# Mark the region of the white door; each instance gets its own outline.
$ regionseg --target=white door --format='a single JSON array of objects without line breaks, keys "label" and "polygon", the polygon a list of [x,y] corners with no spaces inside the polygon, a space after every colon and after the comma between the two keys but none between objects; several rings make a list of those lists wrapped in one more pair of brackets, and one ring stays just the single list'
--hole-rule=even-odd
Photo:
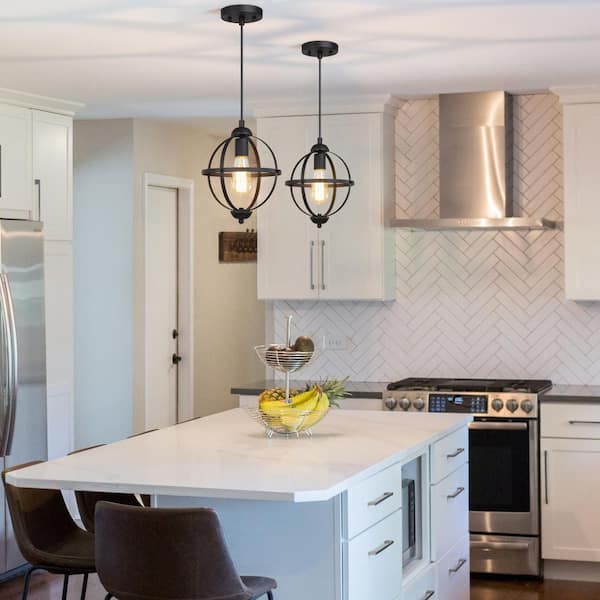
[{"label": "white door", "polygon": [[597,515],[600,504],[600,441],[585,439],[541,439],[542,456],[541,473],[542,507],[542,558],[549,559],[600,562],[600,520]]},{"label": "white door", "polygon": [[147,192],[145,226],[146,241],[145,268],[145,338],[146,356],[145,378],[146,402],[146,428],[158,428],[175,424],[178,419],[178,368],[177,364],[178,346],[178,197],[178,189],[150,186]]}]

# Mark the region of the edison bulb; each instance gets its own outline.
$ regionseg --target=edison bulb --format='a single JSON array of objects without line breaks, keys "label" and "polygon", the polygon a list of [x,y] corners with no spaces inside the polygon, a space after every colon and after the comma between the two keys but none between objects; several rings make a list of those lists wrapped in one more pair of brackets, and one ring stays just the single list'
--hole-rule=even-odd
[{"label": "edison bulb", "polygon": [[[236,195],[245,195],[251,192],[253,187],[253,179],[249,173],[241,171],[242,172],[233,172],[230,185],[231,189]],[[236,168],[249,168],[249,160],[247,155],[235,155],[233,166]]]},{"label": "edison bulb", "polygon": [[[328,197],[328,193],[327,184],[324,182],[317,182],[319,181],[311,183],[311,200],[316,204],[322,204],[326,202]],[[322,180],[326,178],[326,169],[315,168],[313,172],[313,179],[320,179]]]}]

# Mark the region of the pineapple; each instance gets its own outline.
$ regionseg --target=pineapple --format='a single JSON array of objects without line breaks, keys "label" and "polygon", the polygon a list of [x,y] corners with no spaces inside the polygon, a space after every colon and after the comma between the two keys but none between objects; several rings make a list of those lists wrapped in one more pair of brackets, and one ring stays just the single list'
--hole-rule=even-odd
[{"label": "pineapple", "polygon": [[[341,380],[331,379],[325,379],[317,384],[323,394],[325,394],[328,398],[330,405],[340,408],[339,402],[338,401],[351,394],[345,391],[345,385],[348,379],[348,377]],[[305,388],[306,392],[316,385],[312,382],[307,382]],[[290,396],[294,395],[290,391]],[[285,396],[285,389],[284,391],[284,398]]]},{"label": "pineapple", "polygon": [[[276,401],[285,402],[286,396],[285,388],[278,387],[263,391],[259,398],[259,402],[268,401]],[[290,389],[290,398],[298,394],[300,392],[295,389]]]}]

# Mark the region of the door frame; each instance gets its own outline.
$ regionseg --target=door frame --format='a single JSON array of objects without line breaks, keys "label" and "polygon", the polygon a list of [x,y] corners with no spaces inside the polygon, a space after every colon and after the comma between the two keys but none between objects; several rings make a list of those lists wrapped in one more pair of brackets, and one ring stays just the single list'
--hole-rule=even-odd
[{"label": "door frame", "polygon": [[[178,367],[177,421],[181,422],[193,418],[194,414],[194,264],[194,226],[195,222],[194,197],[194,180],[146,172],[143,181],[143,220],[144,242],[144,267],[143,271],[144,307],[143,338],[145,343],[147,326],[145,317],[146,299],[145,293],[146,285],[146,268],[145,257],[147,253],[146,219],[150,187],[160,187],[178,190],[178,325],[179,329],[178,352],[183,358]],[[143,388],[144,422],[146,430],[148,428],[147,417],[146,375],[147,355],[147,347],[144,342],[143,359],[144,363]]]}]

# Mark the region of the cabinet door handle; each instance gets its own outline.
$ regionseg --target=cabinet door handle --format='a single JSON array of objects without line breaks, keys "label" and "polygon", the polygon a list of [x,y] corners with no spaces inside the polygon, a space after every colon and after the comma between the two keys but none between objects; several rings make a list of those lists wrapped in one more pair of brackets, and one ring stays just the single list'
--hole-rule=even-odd
[{"label": "cabinet door handle", "polygon": [[38,195],[37,193],[38,207],[38,220],[41,221],[41,180],[39,179],[35,179],[33,184],[37,187]]},{"label": "cabinet door handle", "polygon": [[435,595],[435,591],[433,590],[430,590],[426,591],[424,596],[422,600],[429,600]]},{"label": "cabinet door handle", "polygon": [[454,452],[446,455],[446,458],[449,459],[457,457],[459,455],[465,451],[465,449],[463,448],[456,448],[458,449]]},{"label": "cabinet door handle", "polygon": [[311,240],[310,243],[310,289],[313,290],[315,289],[314,278],[314,250],[315,242]]},{"label": "cabinet door handle", "polygon": [[586,420],[570,420],[568,421],[569,425],[600,425],[600,421]]},{"label": "cabinet door handle", "polygon": [[466,490],[465,489],[464,487],[458,487],[456,491],[453,494],[447,495],[447,499],[453,499],[457,497]]},{"label": "cabinet door handle", "polygon": [[455,567],[449,569],[448,571],[451,575],[456,573],[466,564],[467,560],[461,558]]},{"label": "cabinet door handle", "polygon": [[321,239],[321,289],[324,290],[326,289],[325,280],[325,241]]},{"label": "cabinet door handle", "polygon": [[545,504],[547,505],[549,504],[548,487],[548,452],[546,449],[544,452],[544,484]]},{"label": "cabinet door handle", "polygon": [[384,492],[381,496],[375,499],[368,502],[368,506],[377,506],[393,496],[395,492]]},{"label": "cabinet door handle", "polygon": [[368,554],[370,556],[376,556],[380,554],[390,547],[394,544],[394,540],[385,540],[381,545],[373,550],[369,551]]}]

